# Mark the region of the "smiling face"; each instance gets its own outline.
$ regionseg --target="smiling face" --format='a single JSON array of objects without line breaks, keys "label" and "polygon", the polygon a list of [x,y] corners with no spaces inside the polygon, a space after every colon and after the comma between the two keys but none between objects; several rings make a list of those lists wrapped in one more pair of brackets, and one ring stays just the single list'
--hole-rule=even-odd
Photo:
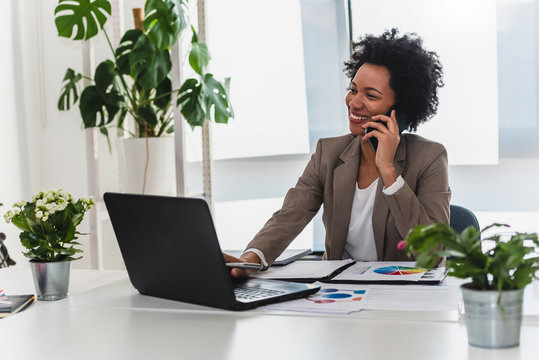
[{"label": "smiling face", "polygon": [[350,132],[356,135],[365,135],[365,130],[362,125],[370,121],[372,116],[383,114],[395,103],[395,94],[389,83],[390,79],[390,74],[388,69],[384,66],[366,63],[359,68],[350,84],[349,91],[345,99],[348,110]]}]

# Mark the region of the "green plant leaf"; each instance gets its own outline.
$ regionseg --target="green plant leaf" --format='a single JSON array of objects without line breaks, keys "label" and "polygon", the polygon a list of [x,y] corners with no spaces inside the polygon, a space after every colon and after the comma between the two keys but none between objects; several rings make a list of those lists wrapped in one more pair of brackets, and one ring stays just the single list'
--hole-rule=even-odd
[{"label": "green plant leaf", "polygon": [[[94,78],[95,78],[96,85],[86,87],[81,95],[79,107],[83,122],[85,128],[98,127],[104,126],[111,122],[119,109],[125,107],[124,99],[119,91],[118,86],[115,80],[116,75],[114,69],[114,64],[110,60],[106,60],[99,65],[96,69]],[[99,114],[99,122],[97,119]]]},{"label": "green plant leaf", "polygon": [[192,128],[203,125],[205,118],[205,114],[202,105],[202,99],[201,94],[202,86],[195,78],[188,78],[178,91],[177,106],[181,106],[181,113]]},{"label": "green plant leaf", "polygon": [[155,89],[168,75],[172,67],[169,50],[165,50],[157,52],[156,48],[146,35],[141,34],[138,38],[133,47],[128,55],[131,75],[135,78],[136,83],[142,88],[148,90]]},{"label": "green plant leaf", "polygon": [[193,34],[191,46],[191,50],[189,54],[189,62],[194,71],[200,75],[204,75],[205,72],[211,58],[209,52],[207,45],[203,43],[198,42],[196,32],[192,27]]},{"label": "green plant leaf", "polygon": [[432,269],[436,264],[437,260],[437,256],[433,256],[430,254],[426,252],[421,252],[416,259],[416,262],[417,266],[427,269]]},{"label": "green plant leaf", "polygon": [[95,74],[95,85],[98,92],[103,96],[107,96],[109,93],[117,88],[115,81],[116,73],[113,61],[108,60],[104,60],[96,69]]},{"label": "green plant leaf", "polygon": [[89,86],[84,89],[81,95],[81,100],[79,106],[80,111],[83,121],[84,128],[90,128],[98,126],[98,114],[99,116],[99,124],[103,124],[107,122],[110,117],[104,111],[106,104],[102,98],[97,90],[96,86]]},{"label": "green plant leaf", "polygon": [[81,95],[81,100],[79,106],[80,111],[83,121],[84,128],[89,128],[97,126],[97,116],[99,113],[100,119],[100,123],[105,123],[105,116],[103,112],[104,101],[99,94],[95,86],[87,86],[83,91]]},{"label": "green plant leaf", "polygon": [[[203,99],[206,110],[206,117],[213,120],[217,123],[227,123],[229,118],[233,118],[233,113],[227,92],[222,84],[213,77],[213,75],[208,73],[204,76]],[[213,115],[212,112],[212,107],[213,109]]]},{"label": "green plant leaf", "polygon": [[26,231],[31,231],[31,228],[28,223],[25,216],[24,215],[20,216],[20,214],[18,215],[13,217],[11,221],[15,226],[21,230]]},{"label": "green plant leaf", "polygon": [[139,37],[143,34],[141,30],[134,29],[126,31],[126,32],[120,41],[120,44],[115,52],[117,71],[118,69],[119,74],[127,75],[131,75],[131,68],[129,60],[129,56],[135,44]]},{"label": "green plant leaf", "polygon": [[[82,76],[80,73],[75,73],[74,69],[68,68],[64,77],[63,81],[64,85],[62,89],[58,103],[58,110],[69,110],[71,105],[76,103],[79,98],[77,87],[77,83],[81,80]],[[71,94],[73,99],[71,102]]]},{"label": "green plant leaf", "polygon": [[158,121],[157,117],[156,112],[153,106],[147,104],[138,108],[136,116],[139,118],[143,119],[145,123],[146,123],[152,127],[154,127],[157,125]]},{"label": "green plant leaf", "polygon": [[172,100],[172,84],[170,79],[167,76],[159,85],[156,90],[154,104],[159,108],[164,110],[169,106]]},{"label": "green plant leaf", "polygon": [[151,66],[153,59],[156,55],[157,51],[155,46],[144,33],[140,33],[140,34],[136,40],[132,45],[128,52],[129,65],[131,77],[137,78],[138,74]]},{"label": "green plant leaf", "polygon": [[186,28],[187,21],[183,13],[187,13],[186,4],[183,0],[147,0],[144,8],[145,18],[143,22],[143,26],[149,38],[155,45],[159,51],[170,49],[179,37],[181,32]]},{"label": "green plant leaf", "polygon": [[115,53],[117,68],[119,74],[129,75],[135,80],[138,87],[148,91],[157,88],[168,76],[172,67],[169,50],[165,50],[158,52],[156,47],[145,34],[136,29],[127,31],[121,39],[120,44]]},{"label": "green plant leaf", "polygon": [[63,238],[63,242],[67,242],[68,243],[75,239],[76,226],[73,222],[69,222],[65,227],[65,234]]},{"label": "green plant leaf", "polygon": [[119,115],[117,117],[117,125],[118,127],[123,129],[123,123],[125,119],[127,114],[127,110],[126,108],[122,108],[120,111]]},{"label": "green plant leaf", "polygon": [[19,238],[23,246],[28,249],[31,249],[39,245],[39,240],[30,232],[24,231],[19,234]]},{"label": "green plant leaf", "polygon": [[75,40],[87,40],[94,36],[98,33],[99,29],[103,27],[107,19],[107,14],[111,15],[111,6],[109,2],[105,0],[59,0],[59,4],[55,9],[55,23],[58,31],[58,35],[62,37],[71,38],[76,29],[76,33],[73,38]]}]

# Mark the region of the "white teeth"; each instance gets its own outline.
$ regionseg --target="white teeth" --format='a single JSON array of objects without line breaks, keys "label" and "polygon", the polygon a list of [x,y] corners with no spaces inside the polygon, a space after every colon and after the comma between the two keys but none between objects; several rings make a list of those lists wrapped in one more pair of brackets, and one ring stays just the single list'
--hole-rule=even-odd
[{"label": "white teeth", "polygon": [[371,117],[367,116],[355,116],[354,114],[350,114],[350,117],[355,120],[367,120]]}]

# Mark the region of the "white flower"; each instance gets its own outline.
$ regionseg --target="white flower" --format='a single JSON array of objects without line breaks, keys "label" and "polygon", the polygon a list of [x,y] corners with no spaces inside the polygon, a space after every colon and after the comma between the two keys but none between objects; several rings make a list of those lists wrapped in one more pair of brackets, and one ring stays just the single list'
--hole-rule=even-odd
[{"label": "white flower", "polygon": [[55,212],[55,204],[54,204],[50,203],[52,204],[46,204],[41,208],[43,209],[45,213],[52,214],[56,213]]},{"label": "white flower", "polygon": [[43,213],[40,209],[38,212],[37,210],[35,214],[36,218],[41,219],[43,217]]},{"label": "white flower", "polygon": [[48,191],[46,195],[46,198],[47,202],[50,202],[54,200],[55,199],[55,195],[54,195],[53,191]]},{"label": "white flower", "polygon": [[10,210],[9,210],[4,214],[4,218],[6,222],[6,223],[10,223],[12,219],[15,214]]},{"label": "white flower", "polygon": [[88,210],[92,208],[95,203],[93,199],[94,198],[90,196],[88,199],[82,198],[80,200],[85,207],[86,210]]},{"label": "white flower", "polygon": [[14,202],[13,207],[21,208],[24,207],[27,203],[26,201],[20,201],[15,203]]},{"label": "white flower", "polygon": [[68,203],[64,199],[60,199],[57,203],[57,207],[56,205],[57,211],[62,211],[67,207]]}]

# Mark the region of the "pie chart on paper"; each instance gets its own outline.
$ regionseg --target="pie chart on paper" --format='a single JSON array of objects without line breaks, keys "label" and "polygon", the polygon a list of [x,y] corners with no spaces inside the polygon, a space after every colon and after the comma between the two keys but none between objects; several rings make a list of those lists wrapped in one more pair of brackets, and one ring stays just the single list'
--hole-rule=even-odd
[{"label": "pie chart on paper", "polygon": [[374,270],[375,273],[383,275],[408,275],[417,274],[425,272],[425,270],[420,268],[411,267],[405,266],[389,266],[385,267],[381,267]]}]

